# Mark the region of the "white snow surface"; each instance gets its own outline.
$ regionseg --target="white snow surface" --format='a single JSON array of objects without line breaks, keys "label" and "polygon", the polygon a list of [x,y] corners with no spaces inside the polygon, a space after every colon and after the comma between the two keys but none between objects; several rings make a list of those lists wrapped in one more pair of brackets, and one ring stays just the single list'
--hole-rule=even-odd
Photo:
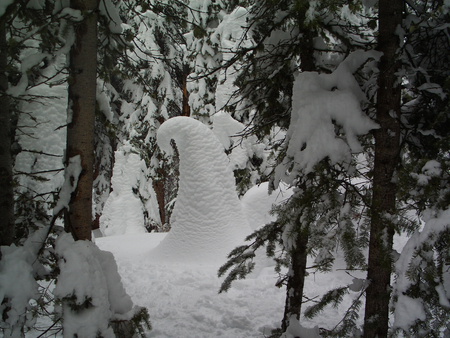
[{"label": "white snow surface", "polygon": [[[274,270],[274,264],[264,266],[256,273],[235,282],[227,293],[217,294],[222,280],[217,277],[216,265],[208,265],[197,261],[188,264],[174,251],[171,264],[154,256],[152,249],[169,235],[165,233],[148,233],[146,234],[131,234],[98,238],[95,243],[103,250],[110,251],[114,254],[123,283],[134,304],[148,308],[153,329],[146,337],[171,338],[177,337],[190,338],[209,338],[213,337],[234,338],[261,338],[270,335],[271,330],[280,326],[283,313],[285,297],[285,289],[275,287],[278,277]],[[342,269],[337,269],[331,273],[311,273],[307,278],[305,284],[305,294],[310,298],[320,295],[333,288],[351,283],[353,278]],[[353,299],[359,294],[355,292],[345,299],[341,308],[326,308],[322,314],[312,320],[302,319],[303,329],[298,326],[292,327],[293,333],[300,329],[315,338],[316,326],[331,329],[339,322]],[[343,258],[339,257],[337,268],[343,268]],[[364,273],[354,272],[358,277],[364,278]],[[179,258],[178,264],[172,264]]]},{"label": "white snow surface", "polygon": [[251,228],[255,230],[266,224],[276,220],[276,216],[271,214],[270,212],[273,206],[286,202],[293,193],[292,189],[289,189],[286,185],[282,184],[269,195],[269,182],[265,182],[255,186],[248,190],[241,200],[241,202],[244,213]]},{"label": "white snow surface", "polygon": [[173,153],[171,141],[174,140],[180,156],[179,177],[179,188],[177,198],[171,218],[172,229],[164,240],[152,254],[156,255],[162,259],[190,262],[212,262],[223,261],[227,254],[250,233],[250,228],[245,220],[235,188],[234,176],[228,164],[228,160],[219,141],[208,127],[195,119],[187,117],[175,117],[162,124],[157,133],[157,142],[161,149],[168,154]]},{"label": "white snow surface", "polygon": [[[61,258],[58,263],[61,272],[53,294],[64,302],[62,304],[64,316],[63,324],[65,337],[72,337],[76,335],[80,337],[95,337],[99,334],[104,338],[115,337],[114,333],[109,324],[112,319],[130,319],[133,314],[133,304],[130,297],[125,291],[113,256],[110,252],[101,250],[93,243],[89,241],[74,241],[71,234],[66,233],[58,237],[56,244],[56,252]],[[81,305],[89,298],[92,307],[77,312],[63,299],[74,297],[74,301],[77,305]]]},{"label": "white snow surface", "polygon": [[224,112],[219,112],[210,117],[213,124],[213,132],[223,146],[225,150],[231,150],[228,156],[230,162],[229,165],[233,169],[243,169],[247,167],[247,163],[252,156],[256,155],[263,158],[264,145],[258,142],[257,138],[253,135],[248,137],[243,138],[243,133],[245,132],[246,126],[242,123],[234,119],[228,114]]},{"label": "white snow surface", "polygon": [[[112,184],[112,191],[107,200],[104,207],[103,213],[100,219],[100,229],[103,235],[109,236],[112,235],[119,235],[129,233],[145,233],[144,214],[143,205],[138,196],[133,192],[133,188],[137,189],[139,185],[138,180],[142,172],[143,163],[138,154],[127,151],[125,146],[115,152],[115,160],[111,182]],[[151,181],[147,183],[151,186]]]}]

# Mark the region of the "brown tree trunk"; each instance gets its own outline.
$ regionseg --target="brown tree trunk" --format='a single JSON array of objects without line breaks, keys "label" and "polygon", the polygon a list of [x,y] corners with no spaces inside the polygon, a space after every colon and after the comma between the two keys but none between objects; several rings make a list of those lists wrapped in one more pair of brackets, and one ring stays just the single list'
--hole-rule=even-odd
[{"label": "brown tree trunk", "polygon": [[66,153],[67,159],[80,155],[82,169],[75,192],[72,196],[67,217],[68,226],[75,240],[91,240],[92,216],[92,200],[94,157],[94,132],[96,97],[97,38],[97,16],[98,0],[70,0],[71,8],[81,10],[84,16],[84,21],[75,24],[75,42],[70,51],[69,80],[69,96],[67,138],[67,149]]},{"label": "brown tree trunk", "polygon": [[377,121],[381,128],[375,131],[375,153],[371,215],[371,223],[368,266],[368,279],[370,283],[366,292],[366,301],[364,325],[364,337],[388,337],[388,324],[390,295],[390,281],[392,270],[392,250],[394,230],[394,221],[390,217],[396,215],[396,196],[397,188],[394,175],[399,164],[400,146],[400,111],[401,95],[400,80],[397,74],[399,67],[397,52],[399,45],[399,39],[395,33],[397,27],[402,23],[402,0],[379,0],[379,25],[378,48],[383,54],[379,66],[380,73],[378,80],[379,89],[377,95]]},{"label": "brown tree trunk", "polygon": [[9,245],[13,243],[14,237],[14,210],[13,179],[12,172],[13,162],[11,148],[11,117],[10,100],[6,92],[8,88],[7,65],[8,61],[7,56],[6,19],[7,15],[5,13],[0,19],[0,216],[0,245]]}]

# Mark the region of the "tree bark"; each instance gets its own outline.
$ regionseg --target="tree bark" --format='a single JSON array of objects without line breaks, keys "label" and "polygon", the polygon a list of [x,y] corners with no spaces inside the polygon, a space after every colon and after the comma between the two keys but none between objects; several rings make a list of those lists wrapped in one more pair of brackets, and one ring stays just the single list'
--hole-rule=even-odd
[{"label": "tree bark", "polygon": [[399,164],[400,154],[400,119],[401,89],[398,75],[399,65],[397,54],[399,46],[399,38],[395,33],[398,26],[401,25],[403,4],[402,0],[379,0],[379,25],[378,48],[383,54],[379,66],[380,73],[378,79],[377,108],[377,121],[381,127],[375,131],[375,159],[374,163],[371,214],[371,223],[368,266],[368,279],[370,283],[366,292],[366,301],[364,325],[364,337],[387,337],[389,325],[390,280],[392,271],[392,250],[394,230],[394,219],[396,212],[396,196],[397,188],[394,175]]},{"label": "tree bark", "polygon": [[13,184],[13,175],[12,177],[13,161],[11,147],[11,124],[12,116],[10,104],[10,99],[6,92],[8,88],[7,65],[8,63],[6,29],[6,20],[7,16],[6,13],[0,17],[0,108],[0,216],[0,245],[9,245],[13,243],[14,237],[14,207]]},{"label": "tree bark", "polygon": [[188,77],[190,73],[190,69],[188,65],[184,63],[183,68],[182,91],[183,92],[182,101],[182,116],[190,116],[191,114],[189,102],[189,93],[187,87]]},{"label": "tree bark", "polygon": [[167,221],[166,220],[166,216],[165,189],[165,180],[166,174],[164,169],[162,168],[158,168],[160,169],[157,169],[158,174],[158,178],[153,180],[153,187],[155,192],[159,210],[159,214],[161,223],[161,228],[163,228]]},{"label": "tree bark", "polygon": [[67,149],[66,153],[67,159],[80,155],[82,169],[76,190],[72,195],[66,220],[68,222],[67,227],[71,232],[75,240],[91,240],[92,216],[92,200],[94,157],[94,133],[96,100],[97,36],[97,18],[98,0],[71,0],[70,4],[72,8],[80,10],[84,16],[84,21],[75,24],[75,42],[70,51],[69,80],[69,96],[67,138]]},{"label": "tree bark", "polygon": [[[288,273],[285,306],[284,315],[282,323],[282,332],[286,332],[286,331],[290,324],[291,319],[295,318],[298,322],[300,319],[301,310],[303,298],[304,283],[306,275],[307,255],[307,247],[309,234],[306,228],[304,231],[299,231],[296,235],[296,239],[295,246],[290,253],[290,257],[291,261],[290,265],[290,269]],[[297,221],[296,227],[300,228],[303,226]]]},{"label": "tree bark", "polygon": [[[300,317],[303,299],[304,284],[306,273],[308,251],[309,231],[309,224],[301,224],[300,220],[296,218],[294,227],[298,230],[295,235],[295,246],[289,254],[291,260],[287,280],[286,298],[285,305],[284,314],[282,322],[282,332],[286,332],[291,320],[293,316],[298,321]],[[308,72],[316,70],[313,41],[314,35],[314,31],[307,27],[301,27],[302,33],[302,49],[300,54],[301,70]],[[299,21],[302,25],[305,19],[306,9],[299,14]],[[300,188],[306,189],[304,186]]]}]

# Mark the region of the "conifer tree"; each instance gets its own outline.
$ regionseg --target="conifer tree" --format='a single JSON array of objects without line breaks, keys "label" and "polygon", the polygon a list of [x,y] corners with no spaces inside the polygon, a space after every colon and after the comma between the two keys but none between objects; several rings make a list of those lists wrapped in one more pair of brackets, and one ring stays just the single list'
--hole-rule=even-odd
[{"label": "conifer tree", "polygon": [[7,13],[0,13],[0,49],[2,52],[0,56],[0,213],[3,215],[0,222],[0,245],[9,245],[13,242],[14,236],[14,208],[13,185],[13,179],[12,175],[13,167],[13,162],[11,144],[12,114],[10,100],[7,93],[8,87],[8,55],[6,51],[8,50],[7,41]]},{"label": "conifer tree", "polygon": [[[402,121],[403,148],[402,165],[399,171],[398,200],[403,209],[418,215],[418,220],[413,223],[416,227],[404,248],[395,264],[395,278],[393,282],[393,299],[391,310],[394,314],[393,332],[413,336],[436,336],[448,334],[448,324],[450,313],[446,300],[448,293],[445,286],[449,279],[448,270],[449,251],[445,249],[450,241],[449,234],[448,207],[450,202],[448,166],[449,140],[447,131],[450,119],[449,110],[449,56],[447,52],[450,42],[448,31],[449,8],[439,2],[431,2],[415,1],[408,4],[404,9],[407,14],[403,24],[402,59],[405,77],[403,92]],[[416,306],[406,313],[400,310],[409,302]],[[419,219],[424,223],[419,225]]]},{"label": "conifer tree", "polygon": [[73,0],[70,5],[73,9],[81,11],[83,18],[80,22],[75,24],[75,41],[71,49],[69,71],[70,72],[68,117],[69,121],[67,128],[67,148],[66,152],[67,160],[74,159],[78,156],[82,170],[74,193],[69,206],[66,228],[70,231],[76,240],[90,240],[92,225],[92,200],[94,157],[94,132],[96,97],[97,59],[97,44],[98,0],[84,1]]},{"label": "conifer tree", "polygon": [[[253,120],[255,133],[260,136],[269,132],[276,126],[288,131],[280,150],[276,168],[272,175],[272,183],[277,185],[281,180],[295,187],[296,192],[286,204],[276,209],[278,220],[262,228],[249,237],[251,244],[238,248],[230,254],[230,261],[221,268],[220,274],[231,271],[223,286],[225,290],[233,279],[242,277],[252,269],[252,262],[256,249],[267,244],[268,256],[274,256],[279,265],[287,265],[288,274],[281,278],[279,284],[287,283],[285,311],[280,332],[288,332],[300,318],[302,309],[304,280],[307,274],[306,260],[309,255],[315,257],[315,269],[326,270],[330,268],[334,259],[332,253],[339,241],[345,253],[349,268],[364,266],[364,258],[361,251],[365,241],[366,231],[356,231],[349,215],[362,209],[366,200],[361,189],[352,184],[354,175],[359,176],[356,166],[356,158],[351,156],[362,149],[351,141],[359,134],[365,134],[376,125],[363,115],[360,104],[367,99],[353,76],[362,67],[378,57],[376,53],[349,53],[358,48],[358,40],[343,43],[343,35],[338,5],[328,9],[325,2],[311,8],[308,2],[277,1],[257,3],[252,8],[249,23],[254,44],[239,51],[236,58],[243,58],[246,62],[237,79],[239,90],[241,108],[258,111]],[[310,119],[329,110],[314,97],[321,97],[323,102],[348,93],[348,106],[355,104],[354,116],[347,121],[339,118],[339,107],[319,124],[308,127],[312,130],[323,130],[320,136],[326,138],[325,128],[337,132],[329,134],[332,139],[347,138],[345,156],[341,157],[324,149],[324,155],[315,156],[314,152],[320,153],[321,146],[314,144],[313,131],[297,129],[302,123],[309,125],[304,119]],[[335,36],[337,43],[321,40],[328,49],[343,54],[337,63],[321,63],[319,41],[326,36]],[[326,74],[318,74],[322,70],[326,72],[334,72],[329,79],[350,77],[352,85],[341,82],[328,82]],[[336,290],[334,299],[323,299],[322,305],[334,301],[338,302],[343,293]],[[278,243],[283,249],[284,255],[275,256],[275,248]],[[357,128],[345,126],[352,119],[359,120]],[[372,73],[370,66],[363,72],[366,77]],[[300,72],[295,80],[293,75],[296,70]],[[336,142],[329,140],[320,144],[327,144]],[[326,91],[315,92],[318,87]],[[328,122],[335,127],[327,128]]]},{"label": "conifer tree", "polygon": [[374,337],[387,336],[389,324],[390,281],[392,272],[392,249],[395,224],[394,220],[397,214],[396,201],[397,188],[394,176],[399,164],[400,156],[400,120],[401,88],[397,73],[400,67],[398,54],[399,38],[393,33],[402,21],[402,13],[403,5],[402,1],[379,1],[379,26],[377,42],[377,49],[383,53],[379,65],[379,69],[376,114],[376,120],[380,126],[374,133],[375,148],[370,225],[370,236],[368,266],[368,275],[369,285],[366,292],[366,305],[364,327],[364,337]]}]

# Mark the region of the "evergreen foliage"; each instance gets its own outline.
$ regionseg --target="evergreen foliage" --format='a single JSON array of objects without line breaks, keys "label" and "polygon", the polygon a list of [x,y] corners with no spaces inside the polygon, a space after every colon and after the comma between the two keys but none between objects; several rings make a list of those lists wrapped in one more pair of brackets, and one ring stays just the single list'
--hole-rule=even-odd
[{"label": "evergreen foliage", "polygon": [[[219,292],[228,291],[235,280],[245,278],[254,270],[258,255],[264,254],[274,259],[279,277],[277,287],[286,286],[286,305],[282,328],[273,332],[273,338],[285,334],[291,320],[318,316],[327,306],[338,307],[344,298],[352,298],[352,303],[334,329],[321,331],[321,336],[340,337],[361,335],[360,314],[368,282],[362,281],[325,292],[313,306],[303,309],[303,281],[310,270],[331,271],[337,251],[343,254],[348,269],[371,269],[365,255],[372,231],[371,216],[378,214],[374,207],[374,149],[378,146],[372,133],[349,131],[348,124],[334,115],[317,126],[329,126],[335,143],[345,144],[348,155],[344,159],[330,154],[310,163],[302,162],[308,150],[317,145],[312,139],[297,145],[295,101],[305,112],[315,96],[315,91],[300,91],[298,77],[307,85],[326,82],[333,76],[350,75],[358,107],[368,118],[378,119],[377,55],[373,54],[379,37],[379,6],[370,6],[370,1],[342,1],[264,0],[258,1],[112,0],[100,2],[95,154],[94,209],[98,223],[110,191],[115,151],[138,154],[143,161],[142,174],[132,190],[143,206],[145,225],[149,231],[167,231],[176,194],[177,156],[167,160],[156,146],[156,131],[163,122],[174,116],[191,115],[208,125],[213,124],[213,116],[222,110],[246,126],[223,148],[229,156],[246,141],[260,142],[258,150],[248,153],[245,165],[233,167],[240,196],[254,184],[270,180],[271,190],[284,181],[295,189],[293,196],[273,210],[276,220],[259,228],[246,238],[246,242],[232,251],[218,272],[224,279]],[[450,56],[449,7],[446,2],[414,0],[403,3],[403,22],[395,32],[399,37],[397,82],[401,85],[401,115],[394,117],[401,130],[399,165],[392,168],[395,205],[389,218],[382,209],[379,219],[388,225],[389,235],[407,233],[411,238],[398,258],[390,253],[390,243],[386,243],[385,262],[394,274],[390,298],[394,322],[388,334],[401,336],[438,337],[449,333],[450,309],[448,293],[450,228],[448,210],[450,203]],[[28,107],[36,103],[48,104],[62,98],[43,96],[41,88],[54,88],[71,82],[64,60],[72,44],[73,26],[79,24],[81,14],[64,7],[64,1],[13,1],[0,18],[5,27],[6,63],[0,70],[6,77],[8,90],[0,88],[1,99],[8,99],[11,127],[11,156],[19,169],[14,172],[15,246],[2,247],[0,253],[0,272],[10,271],[14,256],[23,267],[20,278],[30,282],[26,302],[15,303],[19,296],[5,293],[0,305],[1,327],[5,334],[24,335],[39,317],[51,315],[53,323],[46,333],[57,332],[64,324],[61,306],[75,313],[95,309],[95,293],[81,298],[72,290],[55,298],[51,291],[54,281],[60,277],[65,256],[55,252],[55,241],[61,234],[56,215],[50,218],[62,185],[61,154],[30,147],[23,139],[38,138],[43,124]],[[137,308],[124,317],[111,315],[97,334],[122,336],[143,335],[150,326],[147,309]],[[337,82],[329,88],[322,87],[324,103],[347,89]],[[349,65],[354,51],[370,55],[353,70],[337,73]],[[404,304],[415,304],[414,310],[406,320],[399,312]],[[155,191],[161,213],[156,216],[149,211]],[[219,90],[228,90],[227,102],[216,103]],[[50,169],[41,167],[41,158],[54,160]],[[29,243],[41,233],[48,234],[39,239],[39,249]],[[64,130],[63,122],[53,127],[55,133]],[[299,117],[306,120],[316,112],[312,111]],[[313,267],[306,266],[306,256],[313,260]],[[238,22],[241,27],[230,30],[231,25]]]}]

